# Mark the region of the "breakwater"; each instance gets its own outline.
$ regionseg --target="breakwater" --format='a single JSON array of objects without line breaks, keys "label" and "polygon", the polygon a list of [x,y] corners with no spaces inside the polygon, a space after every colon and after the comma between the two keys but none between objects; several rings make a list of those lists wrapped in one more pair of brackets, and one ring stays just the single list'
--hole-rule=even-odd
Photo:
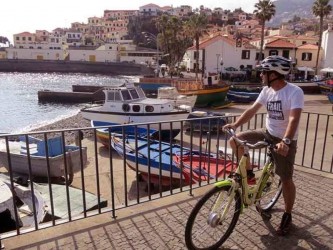
[{"label": "breakwater", "polygon": [[144,65],[132,63],[110,62],[95,62],[73,61],[47,60],[40,61],[36,60],[30,60],[12,59],[10,60],[0,60],[0,72],[19,72],[42,73],[48,73],[52,72],[63,73],[92,73],[96,74],[119,75],[153,75],[153,69],[149,68]]}]

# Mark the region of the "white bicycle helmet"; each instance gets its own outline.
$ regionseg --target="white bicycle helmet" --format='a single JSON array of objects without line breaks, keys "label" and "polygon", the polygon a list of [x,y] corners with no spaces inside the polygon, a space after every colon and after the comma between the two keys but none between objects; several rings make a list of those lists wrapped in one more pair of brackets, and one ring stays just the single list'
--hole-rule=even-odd
[{"label": "white bicycle helmet", "polygon": [[290,60],[280,56],[269,56],[263,60],[259,66],[258,69],[262,71],[275,71],[280,74],[282,75],[286,75],[290,72],[291,66],[291,62]]}]

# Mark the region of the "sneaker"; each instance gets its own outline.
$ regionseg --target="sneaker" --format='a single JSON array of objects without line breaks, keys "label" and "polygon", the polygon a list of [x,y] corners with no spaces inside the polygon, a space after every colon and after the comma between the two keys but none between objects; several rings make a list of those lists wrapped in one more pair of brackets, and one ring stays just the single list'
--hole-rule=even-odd
[{"label": "sneaker", "polygon": [[292,215],[289,213],[287,213],[285,212],[282,217],[281,223],[277,231],[277,234],[283,236],[287,235],[291,227],[292,223]]},{"label": "sneaker", "polygon": [[256,180],[255,175],[253,172],[253,170],[247,170],[247,181],[249,185],[254,185],[256,184]]}]

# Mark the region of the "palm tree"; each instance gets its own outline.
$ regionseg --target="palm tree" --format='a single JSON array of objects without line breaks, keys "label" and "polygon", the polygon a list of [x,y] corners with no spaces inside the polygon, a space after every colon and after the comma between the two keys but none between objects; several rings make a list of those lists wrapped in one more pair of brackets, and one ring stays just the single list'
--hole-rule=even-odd
[{"label": "palm tree", "polygon": [[318,70],[319,58],[322,40],[323,27],[323,23],[324,17],[328,16],[332,10],[332,6],[330,5],[329,4],[330,0],[316,0],[313,5],[312,7],[312,11],[314,15],[320,18],[319,31],[319,37],[318,48],[317,52],[316,65],[315,74],[317,75]]},{"label": "palm tree", "polygon": [[265,22],[271,20],[271,19],[275,14],[275,5],[269,0],[259,0],[259,2],[255,4],[255,8],[256,8],[253,13],[259,20],[261,23],[262,27],[261,34],[260,53],[258,58],[258,62],[262,60],[263,45],[264,41],[264,36]]},{"label": "palm tree", "polygon": [[199,41],[200,37],[206,33],[207,26],[208,22],[206,15],[201,13],[202,14],[194,14],[190,16],[189,20],[185,23],[186,28],[185,28],[189,36],[190,37],[191,37],[195,40],[196,54],[196,68],[195,66],[196,79],[198,79],[199,59]]}]

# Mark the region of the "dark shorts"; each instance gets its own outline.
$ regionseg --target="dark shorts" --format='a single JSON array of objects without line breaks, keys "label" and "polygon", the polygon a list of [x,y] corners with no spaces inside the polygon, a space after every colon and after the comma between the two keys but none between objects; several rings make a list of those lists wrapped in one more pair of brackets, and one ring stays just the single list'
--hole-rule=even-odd
[{"label": "dark shorts", "polygon": [[[294,139],[289,147],[288,156],[283,156],[273,151],[272,153],[275,164],[276,170],[276,174],[279,175],[282,180],[288,180],[292,179],[295,158],[297,147],[297,141]],[[269,134],[266,129],[260,129],[256,130],[250,130],[241,132],[236,135],[241,139],[245,140],[253,144],[259,141],[266,139],[273,142],[275,144],[281,142],[282,138],[275,137]]]}]

